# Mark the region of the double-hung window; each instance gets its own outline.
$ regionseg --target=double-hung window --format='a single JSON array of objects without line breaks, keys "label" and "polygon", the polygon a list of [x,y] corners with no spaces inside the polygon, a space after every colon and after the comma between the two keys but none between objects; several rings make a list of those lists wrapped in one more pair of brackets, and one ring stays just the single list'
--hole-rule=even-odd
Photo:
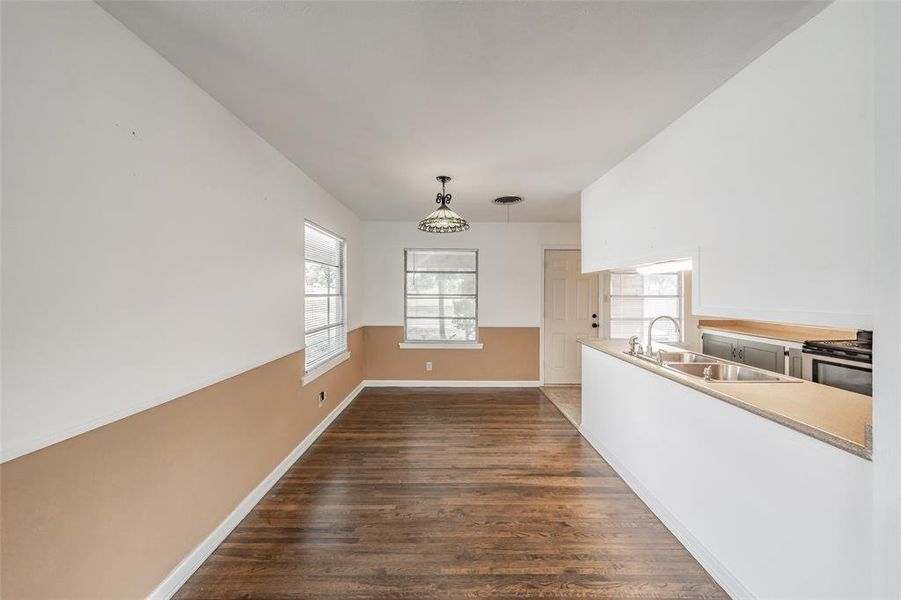
[{"label": "double-hung window", "polygon": [[307,221],[304,229],[305,239],[305,369],[309,371],[346,350],[347,346],[345,289],[345,240]]},{"label": "double-hung window", "polygon": [[477,308],[478,286],[478,251],[458,249],[405,249],[405,336],[407,342],[476,342],[478,338]]},{"label": "double-hung window", "polygon": [[[646,339],[650,321],[656,316],[667,315],[674,318],[682,329],[683,295],[683,277],[681,272],[672,273],[642,274],[632,271],[611,271],[609,275],[609,285],[607,294],[609,317],[609,337],[627,339],[636,334],[642,340]],[[681,341],[681,337],[671,322],[664,319],[655,325],[655,337],[662,341]]]}]

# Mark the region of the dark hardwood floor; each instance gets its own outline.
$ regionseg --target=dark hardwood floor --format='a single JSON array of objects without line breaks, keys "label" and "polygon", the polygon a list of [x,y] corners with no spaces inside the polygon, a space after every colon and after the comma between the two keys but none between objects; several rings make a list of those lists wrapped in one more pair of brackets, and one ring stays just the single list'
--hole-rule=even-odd
[{"label": "dark hardwood floor", "polygon": [[440,599],[494,598],[727,598],[723,591],[557,410],[537,389],[381,389],[366,389],[274,487],[180,590],[177,599],[260,598],[349,599],[370,598]]}]

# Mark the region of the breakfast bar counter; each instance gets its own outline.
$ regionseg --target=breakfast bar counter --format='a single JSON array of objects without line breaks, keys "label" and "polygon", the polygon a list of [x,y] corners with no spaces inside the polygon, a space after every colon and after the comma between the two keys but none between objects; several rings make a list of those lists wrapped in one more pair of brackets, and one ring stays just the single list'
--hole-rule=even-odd
[{"label": "breakfast bar counter", "polygon": [[672,371],[654,362],[628,354],[625,340],[580,339],[580,344],[604,353],[678,383],[694,389],[866,459],[870,458],[872,451],[871,427],[872,419],[872,401],[870,397],[836,388],[797,379],[787,382],[716,382]]},{"label": "breakfast bar counter", "polygon": [[[870,449],[871,397],[725,361],[711,367],[706,356],[685,356],[657,343],[663,363],[627,354],[625,341],[581,340],[582,392],[581,436],[599,453],[734,598],[858,598],[869,584],[873,463]],[[710,380],[702,377],[709,365]]]}]

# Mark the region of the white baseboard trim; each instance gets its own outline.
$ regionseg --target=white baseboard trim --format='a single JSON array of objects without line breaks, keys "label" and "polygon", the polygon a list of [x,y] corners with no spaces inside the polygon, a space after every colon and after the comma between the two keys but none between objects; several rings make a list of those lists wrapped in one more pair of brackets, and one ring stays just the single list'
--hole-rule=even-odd
[{"label": "white baseboard trim", "polygon": [[475,380],[366,380],[364,382],[367,387],[423,387],[436,388],[459,387],[496,387],[500,388],[529,387],[537,387],[541,385],[541,382],[536,380],[517,381],[511,380],[489,381]]},{"label": "white baseboard trim", "polygon": [[166,600],[170,599],[272,487],[304,453],[364,388],[366,382],[362,381],[309,435],[252,491],[238,505],[210,534],[181,561],[147,597],[148,600]]},{"label": "white baseboard trim", "polygon": [[614,453],[584,428],[579,428],[579,432],[598,453],[616,472],[684,546],[690,553],[724,590],[734,600],[756,600],[754,594],[722,563],[688,529],[676,516],[672,514],[654,494],[618,459]]}]

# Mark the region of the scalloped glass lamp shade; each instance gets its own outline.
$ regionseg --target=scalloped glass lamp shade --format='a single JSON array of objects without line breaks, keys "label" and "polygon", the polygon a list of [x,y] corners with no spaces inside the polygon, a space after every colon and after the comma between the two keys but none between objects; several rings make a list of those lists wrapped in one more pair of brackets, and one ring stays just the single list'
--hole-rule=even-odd
[{"label": "scalloped glass lamp shade", "polygon": [[463,231],[469,229],[469,224],[460,216],[444,204],[433,212],[419,223],[418,229],[426,232],[437,233],[450,233]]},{"label": "scalloped glass lamp shade", "polygon": [[452,198],[451,194],[445,193],[445,185],[451,178],[447,176],[438,176],[436,179],[442,183],[442,191],[436,197],[436,201],[440,206],[419,223],[418,228],[419,230],[432,233],[451,233],[464,231],[470,228],[466,220],[449,208],[448,204]]}]

